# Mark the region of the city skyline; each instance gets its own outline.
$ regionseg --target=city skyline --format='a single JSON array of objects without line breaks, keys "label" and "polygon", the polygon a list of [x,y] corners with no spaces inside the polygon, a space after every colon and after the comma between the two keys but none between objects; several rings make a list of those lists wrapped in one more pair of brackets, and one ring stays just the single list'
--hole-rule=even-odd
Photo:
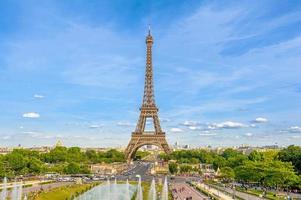
[{"label": "city skyline", "polygon": [[258,146],[275,144],[284,145],[294,144],[301,145],[301,84],[300,80],[301,26],[301,3],[297,1],[283,2],[264,1],[253,4],[247,1],[237,5],[233,0],[226,3],[215,1],[191,1],[189,4],[181,1],[149,2],[130,1],[126,6],[119,1],[77,1],[70,3],[63,1],[47,1],[37,4],[32,1],[0,1],[0,82],[1,86],[0,109],[3,113],[0,117],[0,146],[36,146],[53,144],[59,139],[69,146],[126,146],[138,118],[143,92],[145,61],[145,40],[148,24],[151,24],[154,39],[153,56],[155,95],[162,127],[167,134],[167,139],[171,145],[176,142],[193,146],[230,146],[244,144]]}]

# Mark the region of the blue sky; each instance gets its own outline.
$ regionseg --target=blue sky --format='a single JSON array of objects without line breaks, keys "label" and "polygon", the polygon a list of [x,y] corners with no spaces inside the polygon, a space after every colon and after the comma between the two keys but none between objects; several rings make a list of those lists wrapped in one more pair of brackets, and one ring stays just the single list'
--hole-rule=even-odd
[{"label": "blue sky", "polygon": [[161,1],[89,0],[55,0],[51,1],[25,0],[1,0],[0,5],[0,139],[0,146],[14,146],[20,144],[24,146],[52,145],[59,139],[69,146],[125,146],[134,130],[142,100],[145,64],[145,40],[148,24],[151,24],[154,39],[153,58],[155,77],[155,93],[162,125],[167,134],[169,143],[189,144],[193,146],[229,146],[245,144],[255,145],[276,144],[282,145],[301,144],[301,1],[296,1],[217,1],[195,1],[169,0]]}]

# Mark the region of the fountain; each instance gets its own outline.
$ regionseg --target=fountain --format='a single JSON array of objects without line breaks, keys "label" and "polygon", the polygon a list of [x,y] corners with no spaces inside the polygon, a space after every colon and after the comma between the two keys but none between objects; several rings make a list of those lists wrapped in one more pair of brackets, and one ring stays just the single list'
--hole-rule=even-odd
[{"label": "fountain", "polygon": [[162,196],[161,200],[168,200],[168,188],[167,177],[165,177],[164,183],[162,191]]},{"label": "fountain", "polygon": [[130,190],[130,186],[128,180],[129,179],[127,179],[125,187],[126,187],[125,190],[125,200],[131,200]]},{"label": "fountain", "polygon": [[[10,197],[11,200],[22,200],[22,187],[23,185],[21,181],[20,183],[14,182],[12,186],[12,191]],[[0,195],[0,200],[6,200],[8,197],[9,196],[7,190],[7,180],[6,176],[3,180],[1,196]],[[27,200],[27,197],[26,198]]]},{"label": "fountain", "polygon": [[141,176],[140,175],[136,175],[137,179],[138,177],[138,182],[137,191],[136,200],[143,200],[142,188],[141,183]]},{"label": "fountain", "polygon": [[18,193],[17,195],[18,191],[18,187],[15,181],[13,184],[13,188],[11,194],[11,199],[13,200],[17,200],[17,197]]},{"label": "fountain", "polygon": [[109,178],[107,180],[107,195],[106,196],[108,200],[112,199],[111,198],[111,186]]},{"label": "fountain", "polygon": [[22,182],[18,183],[14,182],[13,185],[11,195],[11,200],[22,200]]},{"label": "fountain", "polygon": [[155,180],[154,177],[151,183],[151,185],[148,195],[148,200],[156,200],[157,198],[156,199],[157,195],[156,190]]},{"label": "fountain", "polygon": [[7,194],[7,179],[5,176],[3,180],[3,185],[1,194],[0,198],[2,198],[0,200],[6,200]]},{"label": "fountain", "polygon": [[111,183],[109,179],[105,184],[101,184],[93,188],[76,198],[76,200],[100,200],[98,199],[105,200],[130,200],[134,193],[136,189],[136,187],[132,185],[130,185],[127,180],[127,182],[122,184],[117,184],[117,180],[112,183]]},{"label": "fountain", "polygon": [[112,186],[112,193],[111,197],[112,199],[116,199],[117,197],[117,192],[118,194],[117,189],[117,180],[116,177]]},{"label": "fountain", "polygon": [[22,196],[23,188],[23,186],[22,188],[23,184],[24,183],[20,182],[17,190],[17,200],[22,200]]}]

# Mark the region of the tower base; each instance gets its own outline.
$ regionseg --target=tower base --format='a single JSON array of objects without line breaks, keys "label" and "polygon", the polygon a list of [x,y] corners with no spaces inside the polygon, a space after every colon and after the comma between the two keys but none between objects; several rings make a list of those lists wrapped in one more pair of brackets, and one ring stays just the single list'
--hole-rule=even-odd
[{"label": "tower base", "polygon": [[131,138],[131,139],[125,151],[125,157],[128,162],[132,162],[130,161],[134,158],[133,157],[139,148],[145,145],[153,145],[158,147],[164,151],[166,153],[171,153],[171,149],[169,147],[165,137],[165,133],[164,132],[159,134],[145,134],[137,133],[133,132]]}]

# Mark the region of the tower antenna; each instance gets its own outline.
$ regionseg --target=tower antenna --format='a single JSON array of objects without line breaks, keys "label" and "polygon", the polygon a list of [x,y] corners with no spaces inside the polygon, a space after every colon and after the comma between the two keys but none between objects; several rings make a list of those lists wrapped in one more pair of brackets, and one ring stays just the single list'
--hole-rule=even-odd
[{"label": "tower antenna", "polygon": [[149,23],[148,28],[148,35],[151,35],[151,25]]}]

